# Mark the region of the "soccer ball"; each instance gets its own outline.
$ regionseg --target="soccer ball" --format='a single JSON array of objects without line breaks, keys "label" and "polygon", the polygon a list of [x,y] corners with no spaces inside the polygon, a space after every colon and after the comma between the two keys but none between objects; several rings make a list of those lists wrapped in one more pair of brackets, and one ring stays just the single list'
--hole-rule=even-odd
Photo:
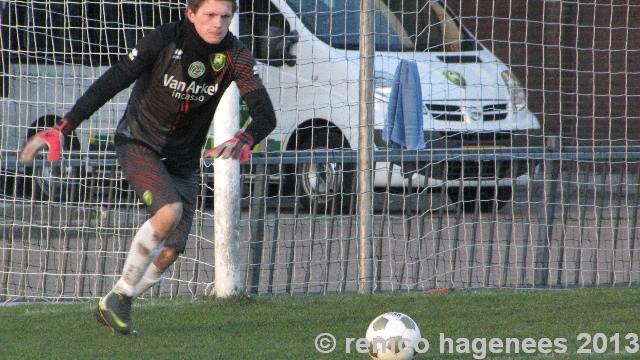
[{"label": "soccer ball", "polygon": [[415,321],[405,314],[397,312],[389,312],[376,317],[370,324],[366,332],[366,338],[369,343],[369,354],[374,359],[394,359],[398,360],[413,359],[416,354],[416,346],[419,346],[418,341],[421,337],[420,331]]}]

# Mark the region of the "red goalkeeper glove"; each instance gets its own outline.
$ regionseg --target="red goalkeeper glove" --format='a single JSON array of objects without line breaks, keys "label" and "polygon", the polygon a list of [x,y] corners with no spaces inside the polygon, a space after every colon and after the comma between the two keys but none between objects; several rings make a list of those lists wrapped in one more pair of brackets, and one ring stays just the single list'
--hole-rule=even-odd
[{"label": "red goalkeeper glove", "polygon": [[247,161],[250,156],[250,149],[254,144],[254,140],[252,136],[245,132],[240,131],[235,134],[235,137],[230,139],[214,148],[209,150],[204,153],[204,157],[227,159],[232,158],[238,160],[242,163]]},{"label": "red goalkeeper glove", "polygon": [[46,147],[49,149],[48,156],[48,161],[55,161],[59,160],[63,146],[64,136],[60,130],[59,126],[57,126],[38,132],[29,138],[19,153],[19,161],[25,163],[33,160],[37,152],[38,152]]}]

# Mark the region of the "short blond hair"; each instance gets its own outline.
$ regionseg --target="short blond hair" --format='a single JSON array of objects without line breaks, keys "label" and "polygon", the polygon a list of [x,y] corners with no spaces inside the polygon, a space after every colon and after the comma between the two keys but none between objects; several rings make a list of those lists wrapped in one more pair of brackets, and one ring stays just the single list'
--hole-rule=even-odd
[{"label": "short blond hair", "polygon": [[[196,13],[202,5],[204,3],[209,0],[187,0],[187,10],[191,9],[194,13]],[[212,0],[215,1],[221,1],[228,2],[233,4],[232,8],[234,13],[238,10],[238,5],[236,0]]]}]

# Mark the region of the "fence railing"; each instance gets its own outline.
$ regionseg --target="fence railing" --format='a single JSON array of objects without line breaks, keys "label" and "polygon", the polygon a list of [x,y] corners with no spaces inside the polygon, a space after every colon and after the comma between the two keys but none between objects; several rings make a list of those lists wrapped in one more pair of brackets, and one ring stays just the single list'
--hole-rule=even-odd
[{"label": "fence railing", "polygon": [[[374,214],[372,224],[358,224],[354,211],[317,210],[301,207],[295,195],[271,195],[266,173],[247,175],[248,194],[243,200],[241,224],[242,272],[246,291],[259,294],[350,292],[358,289],[358,244],[355,240],[358,226],[371,226],[373,235],[375,291],[417,291],[443,287],[462,288],[491,287],[526,288],[627,285],[640,282],[638,231],[640,148],[632,147],[558,147],[515,149],[450,149],[425,152],[403,151],[374,151],[374,160],[378,162],[468,160],[528,160],[540,163],[539,172],[532,172],[524,184],[515,185],[506,205],[483,213],[478,205],[472,213],[448,195],[446,181],[442,186],[391,191],[377,188],[373,195]],[[60,202],[6,193],[0,202],[1,235],[0,298],[5,301],[66,300],[98,297],[106,292],[117,279],[132,236],[147,216],[131,191],[117,187],[123,181],[114,158],[92,159],[66,159],[72,166],[94,161],[101,175],[91,183],[102,191],[109,200]],[[214,280],[212,202],[206,201],[209,184],[203,181],[203,198],[196,215],[187,249],[180,259],[165,275],[165,280],[145,296],[165,296],[200,295],[208,292]],[[306,151],[254,154],[251,166],[312,162],[356,162],[355,151]],[[19,169],[18,165],[3,158],[2,169]]]}]

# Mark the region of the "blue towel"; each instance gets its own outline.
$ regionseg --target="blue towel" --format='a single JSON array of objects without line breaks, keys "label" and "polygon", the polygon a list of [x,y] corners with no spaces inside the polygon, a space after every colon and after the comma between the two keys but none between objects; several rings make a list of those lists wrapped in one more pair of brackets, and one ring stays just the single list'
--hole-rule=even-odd
[{"label": "blue towel", "polygon": [[423,128],[423,122],[422,97],[419,73],[415,61],[401,60],[395,72],[393,85],[390,96],[388,108],[388,114],[383,131],[383,139],[388,143],[390,143],[392,148],[405,148],[409,150],[420,150],[425,148],[425,144]]}]

